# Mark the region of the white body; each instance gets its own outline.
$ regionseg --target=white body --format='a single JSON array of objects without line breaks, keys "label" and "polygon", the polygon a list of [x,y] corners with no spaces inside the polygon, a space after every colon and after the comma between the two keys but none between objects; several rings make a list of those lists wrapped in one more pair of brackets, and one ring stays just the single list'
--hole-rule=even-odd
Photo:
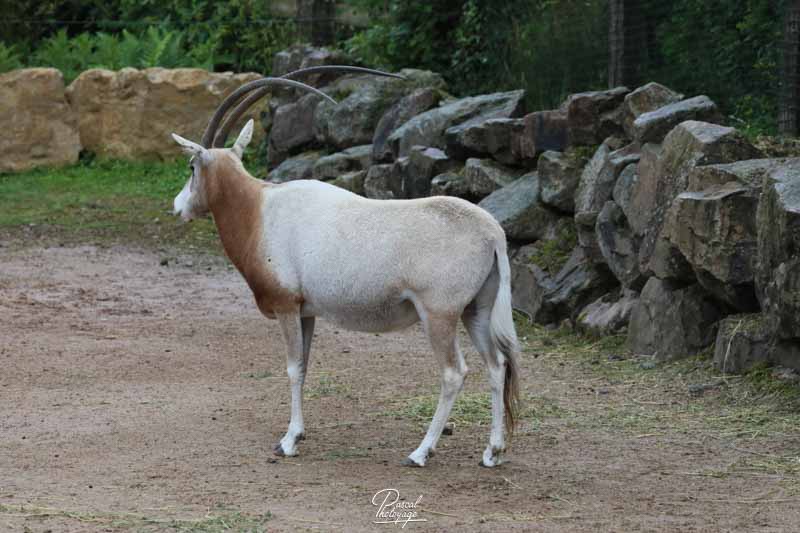
[{"label": "white body", "polygon": [[516,337],[511,312],[510,274],[504,231],[486,211],[463,200],[446,196],[412,200],[370,200],[318,181],[297,181],[279,185],[266,184],[249,176],[239,161],[253,129],[250,120],[232,149],[207,149],[177,136],[173,136],[192,156],[193,175],[174,202],[176,212],[186,219],[212,212],[226,252],[248,282],[264,315],[279,319],[288,349],[287,368],[291,384],[292,406],[289,430],[274,449],[277,455],[297,455],[297,442],[303,438],[302,390],[309,359],[315,317],[322,317],[347,329],[376,332],[395,330],[422,321],[442,371],[442,391],[434,418],[423,441],[404,464],[423,467],[434,450],[467,371],[456,337],[458,321],[463,321],[477,350],[486,362],[492,393],[492,431],[481,463],[485,466],[499,465],[505,448],[504,422],[513,425],[517,399]]}]

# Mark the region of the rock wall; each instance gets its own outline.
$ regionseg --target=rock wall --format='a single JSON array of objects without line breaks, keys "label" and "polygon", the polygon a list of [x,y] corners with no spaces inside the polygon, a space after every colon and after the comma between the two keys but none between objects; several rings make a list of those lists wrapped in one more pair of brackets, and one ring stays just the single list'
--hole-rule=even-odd
[{"label": "rock wall", "polygon": [[[210,116],[225,96],[245,82],[260,78],[258,74],[211,73],[200,69],[168,69],[156,68],[141,70],[128,68],[117,71],[93,69],[84,72],[65,89],[61,73],[54,69],[35,68],[18,70],[0,75],[0,128],[4,133],[0,140],[0,172],[17,172],[40,166],[59,166],[75,163],[81,150],[87,150],[105,156],[124,159],[172,159],[182,154],[170,136],[174,131],[190,139],[199,140]],[[242,118],[242,124],[251,117],[258,117],[264,103]],[[256,130],[255,142],[259,143],[264,137],[263,130]]]},{"label": "rock wall", "polygon": [[81,147],[77,126],[77,116],[66,99],[63,78],[59,70],[46,68],[34,68],[14,71],[0,75],[0,158],[0,173],[24,171],[39,166],[59,166],[77,162]]},{"label": "rock wall", "polygon": [[[439,74],[405,69],[405,80],[360,75],[320,74],[310,81],[340,101],[336,107],[315,96],[288,90],[276,91],[261,114],[271,180],[280,183],[297,179],[321,179],[371,198],[406,199],[439,194],[458,196],[479,204],[500,222],[511,245],[514,305],[537,323],[556,326],[566,321],[586,332],[600,335],[627,331],[631,350],[665,360],[712,349],[720,369],[738,371],[763,360],[800,368],[800,158],[768,159],[736,129],[727,126],[713,101],[703,95],[688,97],[654,82],[633,90],[623,87],[571,95],[556,109],[528,111],[523,90],[453,99]],[[0,76],[0,96],[17,105],[0,109],[0,125],[14,133],[1,139],[0,171],[75,161],[80,146],[113,157],[170,157],[178,152],[167,136],[172,130],[197,139],[213,109],[230,90],[257,75],[212,74],[197,70],[86,71],[66,91],[56,70],[33,69]],[[278,74],[304,66],[343,63],[343,58],[328,50],[300,47],[276,55],[274,71]]]}]

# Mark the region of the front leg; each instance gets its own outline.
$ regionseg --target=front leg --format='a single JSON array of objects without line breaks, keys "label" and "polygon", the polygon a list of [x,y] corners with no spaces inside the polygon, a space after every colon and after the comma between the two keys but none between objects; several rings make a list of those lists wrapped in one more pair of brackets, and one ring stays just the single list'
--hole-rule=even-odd
[{"label": "front leg", "polygon": [[279,456],[294,456],[298,454],[296,443],[304,438],[304,427],[302,407],[303,386],[307,369],[315,321],[313,317],[301,318],[298,313],[283,315],[278,317],[287,347],[287,372],[290,381],[291,395],[291,416],[287,433],[273,449],[274,453]]}]

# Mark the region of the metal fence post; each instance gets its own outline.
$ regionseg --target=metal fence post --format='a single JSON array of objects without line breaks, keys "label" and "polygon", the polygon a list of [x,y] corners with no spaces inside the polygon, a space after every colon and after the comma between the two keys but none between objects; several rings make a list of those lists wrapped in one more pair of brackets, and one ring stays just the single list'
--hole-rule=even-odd
[{"label": "metal fence post", "polygon": [[800,134],[800,0],[790,0],[786,5],[784,28],[784,39],[781,84],[781,94],[778,122],[780,134],[795,136]]}]

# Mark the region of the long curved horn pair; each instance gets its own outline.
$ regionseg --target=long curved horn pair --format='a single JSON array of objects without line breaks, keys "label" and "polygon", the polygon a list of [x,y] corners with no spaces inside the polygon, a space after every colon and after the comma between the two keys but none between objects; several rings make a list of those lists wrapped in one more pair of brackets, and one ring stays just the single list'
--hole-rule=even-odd
[{"label": "long curved horn pair", "polygon": [[[303,83],[293,80],[293,78],[316,73],[336,71],[370,74],[401,79],[406,79],[399,75],[362,67],[333,65],[325,65],[301,69],[290,72],[278,78],[269,77],[247,83],[243,85],[230,94],[219,106],[210,120],[203,135],[201,143],[205,148],[218,147],[223,147],[230,131],[235,124],[248,109],[269,92],[271,86],[276,85],[288,86],[305,90],[321,96],[334,104],[338,103],[321,91]],[[236,106],[222,123],[223,117],[235,104]]]}]

